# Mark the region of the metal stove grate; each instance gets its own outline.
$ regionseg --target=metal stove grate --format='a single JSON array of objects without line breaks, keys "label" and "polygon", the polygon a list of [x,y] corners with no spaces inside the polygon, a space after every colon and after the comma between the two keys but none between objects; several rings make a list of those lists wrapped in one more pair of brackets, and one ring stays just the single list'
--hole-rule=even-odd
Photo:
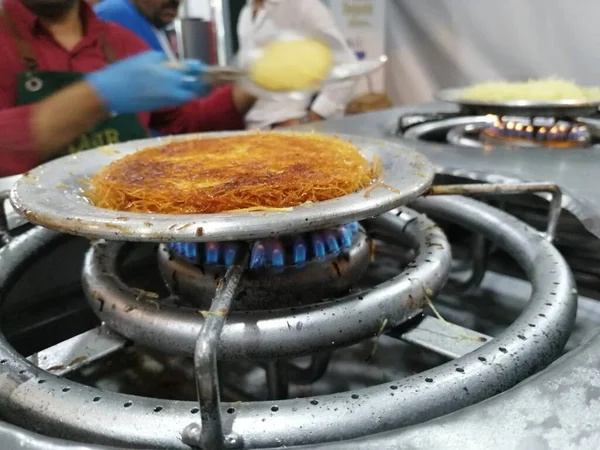
[{"label": "metal stove grate", "polygon": [[[548,239],[515,218],[475,201],[457,196],[417,200],[411,206],[420,211],[433,214],[477,232],[507,251],[525,272],[534,287],[529,304],[515,323],[494,339],[420,314],[427,296],[435,297],[449,271],[450,253],[443,233],[425,217],[404,209],[373,219],[368,225],[406,239],[419,255],[401,275],[364,293],[318,305],[286,310],[226,314],[243,271],[243,260],[230,268],[205,319],[194,311],[162,303],[124,284],[118,277],[116,262],[121,244],[97,242],[87,256],[84,277],[89,302],[104,322],[127,339],[104,328],[91,331],[25,359],[0,336],[0,401],[4,418],[26,427],[34,424],[38,432],[88,442],[151,448],[190,448],[187,446],[257,448],[298,445],[348,439],[406,426],[476,403],[510,387],[551,362],[560,353],[571,331],[576,308],[576,292],[569,268]],[[453,358],[451,362],[402,380],[355,391],[294,400],[219,404],[216,358],[246,357],[268,359],[299,355],[348,344],[382,332]],[[87,387],[60,377],[129,343],[128,339],[172,353],[195,355],[200,404],[130,396]],[[59,236],[57,232],[36,228],[19,237],[0,250],[2,292],[8,291],[20,269],[41,249]]]}]

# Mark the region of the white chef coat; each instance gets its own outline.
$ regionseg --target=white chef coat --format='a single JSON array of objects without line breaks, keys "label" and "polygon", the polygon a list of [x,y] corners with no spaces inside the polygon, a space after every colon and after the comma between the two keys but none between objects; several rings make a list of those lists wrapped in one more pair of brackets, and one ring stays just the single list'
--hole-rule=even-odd
[{"label": "white chef coat", "polygon": [[[321,39],[331,47],[334,58],[334,65],[356,61],[356,57],[347,44],[343,35],[337,27],[329,10],[318,0],[267,0],[253,19],[252,14],[252,0],[248,0],[240,14],[237,30],[239,43],[239,52],[238,57],[242,63],[249,53],[271,41],[280,31],[291,31],[310,35]],[[300,99],[291,99],[284,94],[258,100],[246,116],[247,128],[264,128],[279,122],[305,117],[310,105],[311,110],[323,117],[328,118],[343,115],[346,105],[350,101],[355,83],[351,80],[324,86],[311,106],[311,96],[307,95]]]}]

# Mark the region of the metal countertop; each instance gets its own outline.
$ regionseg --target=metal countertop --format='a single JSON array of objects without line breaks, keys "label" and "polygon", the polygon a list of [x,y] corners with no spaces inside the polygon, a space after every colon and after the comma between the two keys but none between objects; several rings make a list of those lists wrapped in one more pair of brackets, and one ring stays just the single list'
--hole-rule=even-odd
[{"label": "metal countertop", "polygon": [[598,395],[600,391],[600,356],[598,350],[600,346],[600,327],[592,332],[581,346],[565,355],[543,371],[505,392],[483,402],[436,419],[406,428],[350,441],[301,447],[304,450],[390,450],[394,449],[413,450],[436,449],[459,450],[478,450],[484,448],[490,450],[523,450],[584,449],[597,450],[600,445],[600,430],[597,418],[600,411]]},{"label": "metal countertop", "polygon": [[[543,181],[552,182],[560,186],[564,193],[563,207],[575,215],[591,233],[600,237],[600,149],[544,149],[466,148],[443,144],[412,141],[416,149],[431,159],[441,172],[484,182],[532,181]],[[411,113],[440,112],[452,112],[457,110],[451,105],[440,103],[407,106],[301,126],[295,129],[360,135],[392,140],[400,139],[394,133],[400,115]]]}]

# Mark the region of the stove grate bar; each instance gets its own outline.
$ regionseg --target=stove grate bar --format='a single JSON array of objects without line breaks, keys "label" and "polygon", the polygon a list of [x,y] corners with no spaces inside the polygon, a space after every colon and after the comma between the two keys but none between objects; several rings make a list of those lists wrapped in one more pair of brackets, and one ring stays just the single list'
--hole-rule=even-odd
[{"label": "stove grate bar", "polygon": [[[224,449],[226,436],[224,436],[220,405],[220,394],[217,364],[218,356],[218,344],[234,298],[237,294],[244,271],[248,265],[249,253],[247,249],[243,254],[238,255],[234,264],[229,267],[223,279],[219,280],[214,298],[208,315],[204,321],[197,338],[194,354],[194,362],[197,391],[202,426],[192,423],[185,428],[182,433],[182,441],[193,447],[198,447],[204,450],[213,449]],[[231,446],[237,441],[237,437],[230,434],[227,438],[227,443]]]},{"label": "stove grate bar", "polygon": [[40,368],[58,376],[63,376],[76,371],[83,367],[108,356],[124,348],[129,344],[128,340],[122,337],[104,325],[85,332],[53,346],[35,353],[27,358],[32,363]]},{"label": "stove grate bar", "polygon": [[550,199],[550,203],[546,230],[544,235],[551,243],[555,240],[558,223],[562,209],[562,192],[558,186],[552,183],[542,182],[543,183],[530,182],[528,183],[497,183],[442,185],[434,185],[426,192],[425,196],[454,195],[487,196],[512,195],[529,193],[539,195],[546,200],[549,194]]},{"label": "stove grate bar", "polygon": [[388,335],[398,338],[406,342],[434,352],[450,359],[456,359],[478,349],[483,345],[491,341],[491,337],[483,334],[455,324],[443,321],[434,317],[426,316],[420,323],[413,328],[401,334],[396,335],[392,330]]}]

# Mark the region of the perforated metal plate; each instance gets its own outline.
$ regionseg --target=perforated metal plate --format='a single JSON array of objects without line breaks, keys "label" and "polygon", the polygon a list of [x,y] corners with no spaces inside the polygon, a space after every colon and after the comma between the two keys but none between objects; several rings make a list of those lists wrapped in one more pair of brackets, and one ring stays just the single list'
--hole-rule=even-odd
[{"label": "perforated metal plate", "polygon": [[[397,143],[369,138],[344,135],[340,137],[354,143],[368,160],[381,159],[384,183],[398,191],[382,188],[372,190],[368,195],[364,190],[332,200],[302,205],[285,212],[248,212],[184,215],[132,213],[102,209],[95,206],[85,197],[86,181],[104,166],[124,156],[146,147],[168,143],[176,138],[158,138],[134,141],[64,157],[45,164],[25,174],[16,184],[11,193],[11,201],[17,211],[33,223],[70,234],[114,240],[161,242],[168,241],[192,242],[255,239],[276,235],[296,233],[323,228],[375,216],[407,203],[419,196],[432,184],[434,167],[424,156],[414,150],[411,143]],[[226,136],[244,134],[228,132],[186,136],[180,139],[214,136]]]}]

